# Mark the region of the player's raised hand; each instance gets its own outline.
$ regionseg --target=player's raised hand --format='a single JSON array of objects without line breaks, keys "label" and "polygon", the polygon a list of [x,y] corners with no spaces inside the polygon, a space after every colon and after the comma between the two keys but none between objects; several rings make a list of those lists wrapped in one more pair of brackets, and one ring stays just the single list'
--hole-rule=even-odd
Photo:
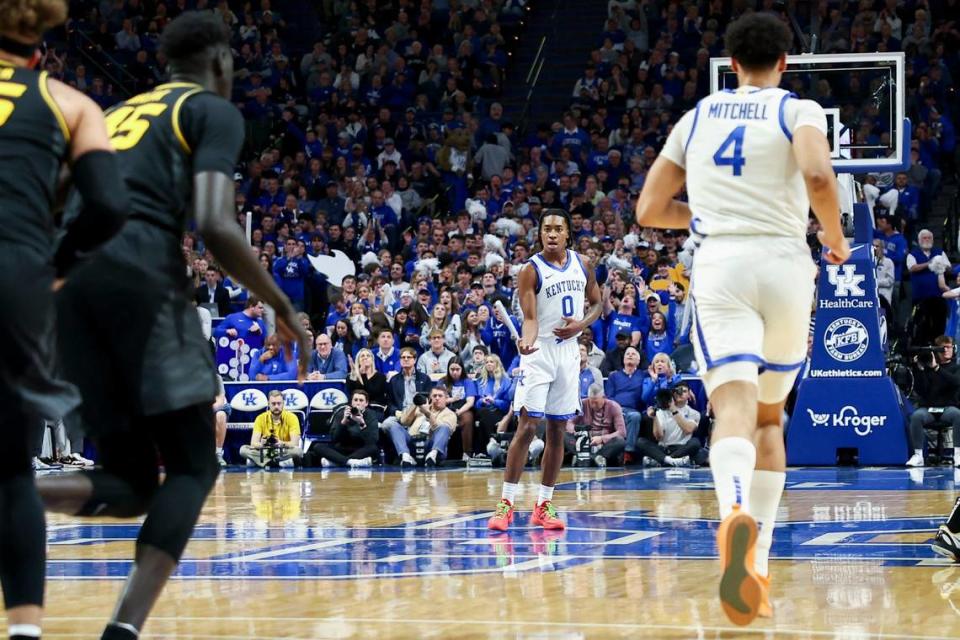
[{"label": "player's raised hand", "polygon": [[835,239],[826,237],[824,230],[821,229],[817,234],[818,239],[826,250],[824,255],[828,262],[835,264],[843,264],[851,256],[851,249],[849,243],[845,237],[841,236]]},{"label": "player's raised hand", "polygon": [[539,350],[539,348],[535,346],[535,342],[525,340],[522,336],[517,342],[518,352],[519,350],[520,355],[529,355]]},{"label": "player's raised hand", "polygon": [[565,317],[563,326],[554,329],[553,333],[563,341],[576,336],[582,331],[579,322],[569,317]]}]

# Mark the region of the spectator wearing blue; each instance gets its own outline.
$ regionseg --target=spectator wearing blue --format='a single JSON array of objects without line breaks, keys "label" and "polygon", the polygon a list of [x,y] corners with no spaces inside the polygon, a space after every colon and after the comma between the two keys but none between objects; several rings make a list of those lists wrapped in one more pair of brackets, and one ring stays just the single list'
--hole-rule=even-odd
[{"label": "spectator wearing blue", "polygon": [[275,334],[266,338],[263,349],[251,351],[251,366],[248,374],[252,380],[261,381],[278,381],[295,380],[297,376],[297,365],[296,348],[293,354],[289,354],[286,347],[281,346],[279,337]]},{"label": "spectator wearing blue", "polygon": [[315,351],[311,357],[308,369],[308,379],[312,381],[329,380],[339,380],[346,379],[349,368],[346,356],[342,351],[333,349],[332,341],[329,335],[321,333],[315,338]]},{"label": "spectator wearing blue", "polygon": [[227,337],[231,339],[239,339],[255,348],[262,345],[267,333],[267,326],[263,319],[264,306],[258,298],[251,296],[247,301],[243,311],[228,315],[215,328],[213,333],[216,338]]},{"label": "spectator wearing blue", "polygon": [[627,432],[626,452],[633,454],[640,429],[643,403],[642,399],[645,375],[639,368],[641,357],[640,351],[636,347],[627,346],[623,354],[623,368],[611,373],[605,385],[605,393],[607,397],[621,406],[626,424]]},{"label": "spectator wearing blue", "polygon": [[566,113],[563,118],[563,128],[554,137],[551,147],[551,153],[554,158],[559,158],[561,150],[565,148],[569,149],[575,161],[579,164],[584,162],[590,148],[590,137],[587,132],[579,128],[572,113]]},{"label": "spectator wearing blue", "polygon": [[[923,228],[918,234],[918,245],[907,256],[906,265],[911,275],[912,302],[915,312],[918,344],[928,344],[941,333],[947,319],[947,306],[941,296],[938,273],[933,267],[934,260],[941,261],[946,259],[942,250],[933,246],[934,242],[933,232]],[[948,261],[945,268],[949,268]]]},{"label": "spectator wearing blue", "polygon": [[596,384],[603,385],[603,376],[599,369],[589,364],[589,350],[588,345],[582,340],[579,345],[580,361],[580,365],[579,386],[580,390],[579,394],[581,399],[588,397],[588,392],[591,385]]},{"label": "spectator wearing blue", "polygon": [[[513,316],[503,317],[496,307],[492,307],[493,313],[481,331],[481,338],[488,347],[491,353],[497,355],[500,361],[510,363],[517,354],[517,348],[509,329],[505,322],[512,322],[519,332],[521,328],[521,324],[518,319]],[[501,298],[502,302],[506,308],[510,304]]]},{"label": "spectator wearing blue", "polygon": [[374,353],[374,361],[376,370],[385,376],[389,380],[400,371],[399,350],[395,348],[395,340],[393,332],[388,328],[381,328],[377,337],[378,348]]},{"label": "spectator wearing blue", "polygon": [[[876,222],[874,236],[884,242],[886,257],[891,259],[894,265],[896,283],[903,282],[903,270],[908,249],[907,241],[897,229],[899,221],[897,217],[888,213],[878,212],[875,217]],[[896,308],[897,288],[895,285],[894,294],[894,308]]]},{"label": "spectator wearing blue", "polygon": [[477,399],[475,403],[477,420],[479,424],[480,434],[479,442],[485,445],[490,436],[496,429],[497,425],[511,409],[511,405],[515,389],[513,384],[517,381],[512,380],[505,370],[502,362],[497,355],[490,353],[485,357],[484,364],[476,379]]},{"label": "spectator wearing blue", "polygon": [[903,172],[896,174],[893,189],[898,193],[897,206],[897,214],[901,216],[907,221],[908,229],[914,229],[920,217],[920,190],[916,187],[909,184],[907,174]]},{"label": "spectator wearing blue", "polygon": [[650,317],[650,328],[645,338],[644,349],[646,357],[652,363],[658,354],[663,353],[669,356],[674,350],[676,331],[676,305],[671,303],[669,318],[659,311],[652,313]]},{"label": "spectator wearing blue", "polygon": [[455,412],[457,417],[462,439],[464,459],[475,454],[473,436],[475,421],[473,409],[478,395],[477,387],[475,381],[468,377],[463,362],[459,357],[454,357],[448,364],[446,376],[442,379],[441,384],[447,389],[447,408]]},{"label": "spectator wearing blue", "polygon": [[[635,289],[632,285],[625,287],[623,293],[618,302],[609,285],[604,285],[603,293],[604,311],[604,320],[606,324],[607,337],[605,342],[609,345],[615,345],[617,333],[627,333],[630,337],[630,345],[639,346],[643,340],[644,318],[636,315],[635,296]],[[616,309],[613,305],[617,303]]]},{"label": "spectator wearing blue", "polygon": [[289,237],[284,243],[284,255],[274,261],[273,266],[274,277],[281,289],[287,296],[298,311],[304,311],[306,281],[312,270],[310,263],[302,253],[297,241]]},{"label": "spectator wearing blue", "polygon": [[656,353],[652,359],[651,364],[647,372],[649,376],[644,379],[641,398],[643,403],[648,406],[654,406],[657,391],[664,390],[670,390],[682,381],[680,376],[675,371],[669,355],[665,353]]}]

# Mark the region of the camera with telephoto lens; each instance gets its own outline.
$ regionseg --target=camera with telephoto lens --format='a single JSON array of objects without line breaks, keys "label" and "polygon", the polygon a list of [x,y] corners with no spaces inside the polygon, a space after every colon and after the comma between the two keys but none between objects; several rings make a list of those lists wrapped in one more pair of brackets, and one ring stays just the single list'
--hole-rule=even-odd
[{"label": "camera with telephoto lens", "polygon": [[673,400],[673,393],[668,389],[661,389],[656,392],[655,399],[655,405],[658,410],[669,410]]},{"label": "camera with telephoto lens", "polygon": [[349,409],[350,414],[354,417],[360,417],[361,413],[360,409],[351,406]]},{"label": "camera with telephoto lens", "polygon": [[913,347],[906,350],[908,354],[914,356],[913,361],[920,366],[926,368],[931,368],[935,366],[937,354],[941,354],[945,352],[944,346],[932,346]]},{"label": "camera with telephoto lens", "polygon": [[414,405],[418,406],[422,406],[428,403],[428,399],[427,395],[422,393],[418,393],[414,395],[413,400]]}]

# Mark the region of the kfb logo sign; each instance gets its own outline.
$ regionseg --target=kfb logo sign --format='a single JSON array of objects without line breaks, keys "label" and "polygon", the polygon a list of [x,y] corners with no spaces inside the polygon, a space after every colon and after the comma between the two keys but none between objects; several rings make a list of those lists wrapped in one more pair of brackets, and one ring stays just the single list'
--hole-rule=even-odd
[{"label": "kfb logo sign", "polygon": [[861,437],[869,436],[874,428],[885,426],[888,418],[886,415],[861,415],[856,407],[851,405],[846,405],[836,413],[816,413],[810,408],[806,409],[813,428],[824,427],[852,428],[854,433]]},{"label": "kfb logo sign", "polygon": [[835,287],[834,294],[837,297],[863,297],[867,294],[862,285],[867,276],[857,274],[857,264],[848,264],[840,265],[828,264],[826,268],[829,283]]},{"label": "kfb logo sign", "polygon": [[850,317],[842,317],[830,323],[824,333],[823,342],[826,351],[834,360],[844,363],[850,363],[860,359],[867,350],[870,341],[866,326],[857,319]]}]

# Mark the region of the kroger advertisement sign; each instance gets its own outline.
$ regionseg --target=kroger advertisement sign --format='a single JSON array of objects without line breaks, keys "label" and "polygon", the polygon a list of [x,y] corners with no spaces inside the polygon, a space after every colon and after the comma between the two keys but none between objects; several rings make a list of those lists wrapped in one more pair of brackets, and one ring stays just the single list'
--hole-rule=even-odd
[{"label": "kroger advertisement sign", "polygon": [[796,403],[787,434],[788,464],[837,464],[837,449],[858,449],[860,464],[901,464],[906,460],[907,446],[899,393],[892,381],[885,375],[884,352],[880,328],[880,312],[871,247],[867,243],[854,246],[850,261],[842,265],[821,264],[810,373],[800,384]]}]

